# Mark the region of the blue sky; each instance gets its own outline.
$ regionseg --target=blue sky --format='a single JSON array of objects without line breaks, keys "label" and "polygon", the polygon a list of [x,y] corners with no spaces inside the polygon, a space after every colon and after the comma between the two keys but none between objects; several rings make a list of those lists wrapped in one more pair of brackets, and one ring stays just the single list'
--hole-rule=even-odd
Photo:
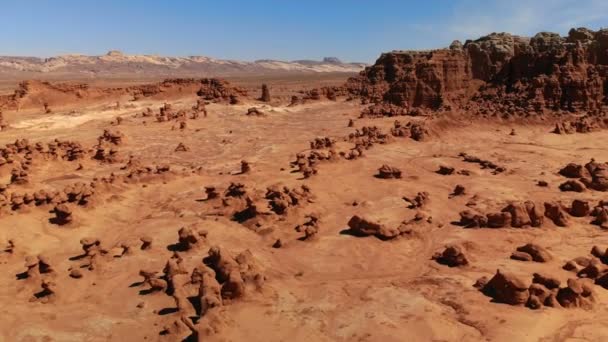
[{"label": "blue sky", "polygon": [[229,59],[252,60],[268,58],[289,60],[300,59],[319,59],[325,56],[335,56],[348,61],[373,62],[381,52],[396,49],[421,49],[447,46],[454,39],[476,38],[486,33],[504,31],[524,35],[531,35],[540,31],[551,31],[566,34],[570,27],[586,26],[596,29],[608,25],[608,0],[555,0],[551,1],[521,0],[488,1],[478,0],[449,1],[433,0],[418,1],[376,0],[306,0],[302,1],[278,0],[198,0],[89,0],[9,0],[4,2],[0,15],[0,55],[49,56],[72,53],[100,55],[111,49],[117,49],[129,54],[155,54],[180,56],[201,55]]}]

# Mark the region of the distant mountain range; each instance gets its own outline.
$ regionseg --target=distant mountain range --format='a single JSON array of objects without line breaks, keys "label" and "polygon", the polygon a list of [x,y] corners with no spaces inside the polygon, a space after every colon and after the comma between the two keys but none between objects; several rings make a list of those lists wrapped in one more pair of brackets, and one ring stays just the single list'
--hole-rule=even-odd
[{"label": "distant mountain range", "polygon": [[289,61],[267,60],[259,60],[252,62],[216,59],[202,56],[176,57],[169,57],[153,55],[126,55],[119,51],[111,51],[102,56],[70,55],[59,56],[48,58],[0,56],[0,75],[41,74],[78,74],[84,76],[104,76],[138,74],[149,76],[180,75],[210,75],[214,76],[265,73],[301,72],[308,73],[335,72],[359,72],[367,65],[363,63],[345,63],[334,57],[326,57],[321,61],[305,60]]}]

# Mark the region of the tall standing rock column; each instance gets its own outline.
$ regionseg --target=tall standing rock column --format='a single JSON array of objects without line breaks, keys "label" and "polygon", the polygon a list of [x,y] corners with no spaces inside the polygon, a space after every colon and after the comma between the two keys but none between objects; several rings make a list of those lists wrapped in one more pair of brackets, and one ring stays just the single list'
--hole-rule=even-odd
[{"label": "tall standing rock column", "polygon": [[269,88],[266,84],[262,84],[262,94],[260,98],[260,101],[266,102],[270,102],[270,93]]}]

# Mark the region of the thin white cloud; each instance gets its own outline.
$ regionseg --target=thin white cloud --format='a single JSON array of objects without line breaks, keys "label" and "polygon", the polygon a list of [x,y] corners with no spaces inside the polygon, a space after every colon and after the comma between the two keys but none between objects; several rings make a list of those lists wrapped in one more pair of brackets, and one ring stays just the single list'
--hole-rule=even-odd
[{"label": "thin white cloud", "polygon": [[440,36],[442,40],[453,39],[473,39],[492,32],[507,32],[522,35],[532,35],[541,31],[551,31],[565,34],[571,27],[590,26],[597,28],[599,22],[608,22],[608,1],[602,0],[590,0],[578,1],[560,0],[554,1],[517,0],[513,1],[487,2],[481,7],[479,2],[464,2],[457,5]]}]

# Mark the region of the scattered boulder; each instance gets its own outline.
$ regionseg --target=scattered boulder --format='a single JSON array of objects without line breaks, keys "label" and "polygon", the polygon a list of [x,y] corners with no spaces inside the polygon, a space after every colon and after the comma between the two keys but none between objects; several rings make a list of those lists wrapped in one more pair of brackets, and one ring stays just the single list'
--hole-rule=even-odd
[{"label": "scattered boulder", "polygon": [[542,285],[548,289],[552,290],[555,289],[559,288],[561,285],[561,281],[558,279],[554,277],[548,276],[538,273],[534,273],[533,276],[533,283],[541,284]]},{"label": "scattered boulder", "polygon": [[246,114],[248,116],[265,116],[265,115],[262,111],[255,107],[250,107],[252,108],[249,108]]},{"label": "scattered boulder", "polygon": [[487,226],[490,228],[501,228],[510,226],[512,221],[512,217],[510,212],[499,212],[497,213],[490,213],[486,215],[487,219]]},{"label": "scattered boulder", "polygon": [[148,236],[143,236],[139,238],[141,239],[139,240],[143,243],[142,244],[140,248],[142,250],[148,250],[152,248],[152,244],[153,240],[152,237]]},{"label": "scattered boulder", "polygon": [[78,279],[82,278],[83,276],[82,272],[78,269],[71,269],[69,275],[71,278]]},{"label": "scattered boulder", "polygon": [[58,204],[53,210],[54,215],[55,213],[55,217],[50,221],[53,223],[62,226],[60,225],[65,225],[73,222],[73,214],[71,209],[68,205],[64,204]]},{"label": "scattered boulder", "polygon": [[377,178],[388,179],[396,179],[401,178],[402,173],[400,169],[384,164],[378,170]]},{"label": "scattered boulder", "polygon": [[554,224],[560,227],[567,227],[569,223],[569,220],[565,210],[560,203],[553,202],[545,202],[545,216],[553,221]]},{"label": "scattered boulder", "polygon": [[429,131],[425,128],[423,124],[419,123],[409,122],[403,126],[397,119],[394,123],[394,127],[391,130],[391,134],[396,137],[408,137],[416,141],[422,141],[426,140],[429,135]]},{"label": "scattered boulder", "polygon": [[569,211],[570,215],[576,217],[583,217],[587,216],[591,213],[591,209],[590,205],[588,201],[581,200],[576,199],[572,203],[571,207]]},{"label": "scattered boulder", "polygon": [[240,173],[243,174],[249,173],[251,171],[251,167],[250,163],[244,160],[242,160],[241,163],[241,169]]},{"label": "scattered boulder", "polygon": [[192,276],[192,283],[200,283],[198,295],[200,299],[200,315],[203,316],[211,309],[219,307],[223,305],[222,292],[221,284],[216,280],[216,272],[211,268],[205,265],[201,265],[194,269]]},{"label": "scattered boulder", "polygon": [[329,148],[333,148],[335,144],[336,140],[328,137],[323,137],[321,138],[316,138],[312,141],[310,143],[310,148],[314,150]]},{"label": "scattered boulder", "polygon": [[382,240],[388,240],[396,238],[403,235],[411,234],[412,231],[405,222],[395,228],[391,227],[387,227],[383,224],[374,222],[372,220],[355,215],[349,220],[348,225],[350,229],[349,231],[352,235],[361,237],[368,236],[374,236]]},{"label": "scattered boulder", "polygon": [[577,273],[578,278],[586,278],[595,279],[604,274],[608,271],[608,267],[599,260],[594,258],[591,258],[587,266],[581,269]]},{"label": "scattered boulder", "polygon": [[487,227],[488,223],[487,217],[483,215],[476,214],[469,210],[465,210],[459,213],[460,217],[459,224],[466,228],[480,228]]},{"label": "scattered boulder", "polygon": [[198,229],[196,224],[194,224],[189,226],[180,228],[178,232],[178,243],[174,246],[175,250],[182,251],[187,251],[192,249],[199,245],[204,243],[208,234],[206,230]]},{"label": "scattered boulder", "polygon": [[578,193],[585,191],[585,185],[579,181],[577,180],[569,180],[565,182],[561,184],[560,184],[559,188],[561,191],[568,192],[580,192]]},{"label": "scattered boulder", "polygon": [[517,247],[517,251],[512,254],[511,258],[513,259],[525,261],[546,262],[551,261],[552,257],[550,253],[544,248],[535,244],[529,243],[519,247]]},{"label": "scattered boulder", "polygon": [[592,261],[588,258],[584,257],[579,257],[569,261],[562,267],[564,270],[576,272],[577,273],[584,268],[588,266],[591,262]]},{"label": "scattered boulder", "polygon": [[594,256],[598,258],[602,259],[606,257],[606,249],[603,249],[596,245],[594,245],[590,253]]},{"label": "scattered boulder", "polygon": [[455,168],[453,167],[442,165],[440,165],[439,169],[435,172],[442,175],[450,175],[454,174],[455,170]]},{"label": "scattered boulder", "polygon": [[144,270],[140,270],[139,275],[144,278],[142,284],[150,286],[146,292],[155,292],[166,291],[168,287],[167,281],[159,276],[157,271]]},{"label": "scattered boulder", "polygon": [[315,215],[307,215],[306,217],[307,221],[304,223],[296,226],[295,229],[296,231],[306,234],[300,240],[309,240],[316,236],[319,231],[319,218]]},{"label": "scattered boulder", "polygon": [[563,308],[578,308],[591,309],[595,300],[595,295],[592,286],[588,283],[581,279],[568,279],[566,287],[560,288],[557,294],[557,300]]},{"label": "scattered boulder", "polygon": [[[230,253],[219,247],[211,247],[207,257],[202,260],[207,266],[215,271],[215,278],[221,286],[221,293],[222,301],[228,301],[237,299],[245,296],[249,291],[254,289],[259,291],[264,284],[265,278],[261,273],[252,255],[248,250],[239,254],[233,258]],[[211,293],[215,293],[214,289]]]},{"label": "scattered boulder", "polygon": [[604,207],[597,209],[597,213],[593,222],[592,223],[599,226],[604,229],[608,229],[608,208],[602,208]]},{"label": "scattered boulder", "polygon": [[481,214],[476,214],[469,210],[462,211],[460,214],[460,225],[466,228],[481,228],[485,227],[494,228],[501,228],[510,226],[515,228],[532,227],[540,227],[543,222],[543,216],[536,205],[531,201],[523,202],[512,202],[500,212],[496,213],[490,213],[485,215]]},{"label": "scattered boulder", "polygon": [[39,300],[43,303],[48,303],[54,299],[56,295],[56,289],[57,285],[54,280],[50,279],[43,279],[41,282],[41,291],[37,293],[34,294],[35,299],[33,300]]},{"label": "scattered boulder", "polygon": [[39,280],[41,276],[45,275],[54,274],[55,272],[54,268],[51,265],[49,258],[44,255],[38,255],[37,257],[29,256],[25,258],[25,266],[27,269],[23,277],[23,278],[28,279]]},{"label": "scattered boulder", "polygon": [[495,175],[503,172],[506,171],[506,167],[500,166],[491,161],[482,159],[478,157],[470,155],[466,153],[463,152],[458,155],[466,162],[479,164],[482,169],[489,169],[493,170],[491,173]]},{"label": "scattered boulder", "polygon": [[452,192],[449,196],[449,198],[451,198],[464,195],[466,194],[466,189],[463,185],[457,184]]},{"label": "scattered boulder", "polygon": [[584,177],[588,175],[587,171],[582,165],[573,163],[568,163],[564,168],[560,169],[559,174],[565,177],[570,178],[579,178]]},{"label": "scattered boulder", "polygon": [[272,211],[278,215],[285,215],[290,208],[296,207],[307,202],[313,202],[312,194],[309,187],[303,184],[301,187],[292,189],[275,183],[275,185],[271,186],[266,189],[266,193],[264,197],[267,201]]},{"label": "scattered boulder", "polygon": [[513,274],[497,270],[497,271],[493,278],[488,281],[486,285],[482,288],[482,292],[488,296],[493,298],[496,302],[514,305],[523,305],[527,303],[530,295],[528,288],[529,288],[529,284]]},{"label": "scattered boulder", "polygon": [[468,261],[466,257],[459,246],[450,245],[446,246],[443,252],[434,254],[432,258],[439,263],[451,267],[463,266],[468,265]]},{"label": "scattered boulder", "polygon": [[501,211],[506,212],[511,215],[511,226],[516,228],[520,228],[526,226],[531,226],[532,222],[528,212],[524,203],[520,202],[515,202],[510,204]]},{"label": "scattered boulder", "polygon": [[190,150],[186,145],[181,142],[180,142],[176,148],[173,150],[176,152],[186,152]]},{"label": "scattered boulder", "polygon": [[24,185],[29,183],[29,175],[27,171],[22,169],[13,169],[11,172],[10,184],[19,185]]},{"label": "scattered boulder", "polygon": [[407,197],[403,197],[404,201],[405,201],[411,204],[409,204],[408,208],[412,209],[421,208],[425,206],[430,200],[428,192],[418,192],[416,196],[415,197],[411,199]]},{"label": "scattered boulder", "polygon": [[99,259],[103,254],[107,254],[108,251],[102,248],[100,240],[95,238],[84,238],[80,240],[80,243],[84,252],[83,257],[85,261],[82,266],[90,270],[96,269],[99,265]]},{"label": "scattered boulder", "polygon": [[608,163],[599,163],[592,159],[589,163],[585,164],[585,168],[589,173],[590,176],[581,178],[581,181],[589,188],[598,191],[608,191]]},{"label": "scattered boulder", "polygon": [[105,142],[115,145],[119,145],[123,143],[125,138],[124,134],[117,130],[104,130],[102,135],[98,138],[98,144],[100,145],[104,143]]},{"label": "scattered boulder", "polygon": [[196,103],[192,108],[193,112],[192,117],[192,119],[197,119],[202,113],[204,117],[207,117],[207,112],[205,100],[201,98],[199,98]]},{"label": "scattered boulder", "polygon": [[531,255],[527,253],[518,251],[516,251],[512,253],[510,258],[514,260],[523,261],[527,262],[528,261],[533,261],[533,259]]},{"label": "scattered boulder", "polygon": [[215,186],[206,186],[205,188],[206,200],[210,200],[215,199],[219,197],[219,194]]},{"label": "scattered boulder", "polygon": [[302,103],[302,101],[298,96],[294,95],[290,97],[292,98],[291,99],[290,102],[288,106],[290,107],[295,106],[301,103]]}]

